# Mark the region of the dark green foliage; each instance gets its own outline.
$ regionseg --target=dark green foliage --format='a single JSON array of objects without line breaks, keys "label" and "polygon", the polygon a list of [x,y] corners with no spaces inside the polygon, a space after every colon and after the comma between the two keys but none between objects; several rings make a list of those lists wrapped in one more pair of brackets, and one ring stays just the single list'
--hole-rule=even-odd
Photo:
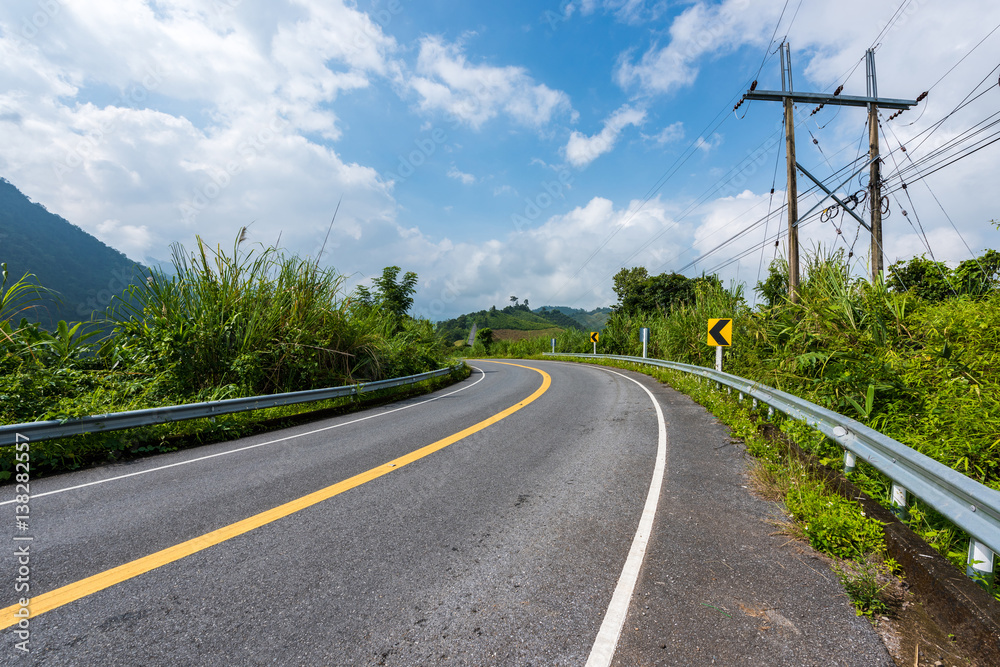
[{"label": "dark green foliage", "polygon": [[0,178],[0,262],[6,263],[11,277],[33,274],[32,283],[46,288],[43,298],[24,314],[30,321],[41,323],[45,328],[53,328],[59,320],[88,322],[95,311],[100,318],[115,296],[120,296],[143,271],[142,267],[69,222],[31,201],[6,180]]},{"label": "dark green foliage", "polygon": [[373,280],[376,290],[375,301],[382,309],[394,314],[397,318],[402,318],[406,315],[413,303],[413,297],[418,278],[414,272],[406,272],[401,280],[397,281],[397,277],[401,269],[397,266],[391,266],[383,269],[383,275]]},{"label": "dark green foliage", "polygon": [[[561,322],[565,323],[565,318],[560,314],[554,315],[548,312],[533,313],[525,303],[516,306],[511,305],[499,310],[494,307],[489,310],[484,310],[437,323],[437,332],[444,341],[451,342],[467,339],[473,323],[480,327],[488,327],[494,329],[509,329],[527,331],[549,329],[555,326],[562,326]],[[578,328],[575,322],[571,325]]]},{"label": "dark green foliage", "polygon": [[788,290],[788,264],[784,258],[779,258],[772,261],[768,269],[768,277],[763,281],[757,283],[754,290],[763,298],[763,304],[767,307],[772,307],[781,303],[787,298]]},{"label": "dark green foliage", "polygon": [[[782,298],[755,313],[744,303],[740,292],[710,285],[698,288],[694,302],[646,317],[617,313],[608,322],[600,343],[608,353],[639,354],[639,326],[651,327],[650,356],[712,367],[715,349],[705,344],[708,318],[734,317],[734,345],[725,351],[724,370],[786,391],[856,419],[990,487],[1000,490],[1000,373],[1000,289],[982,287],[945,298],[933,293],[925,299],[915,291],[897,292],[883,284],[852,278],[843,252],[813,256],[806,262],[797,305]],[[919,504],[911,507],[912,526],[957,564],[964,559],[961,535]],[[870,467],[861,464],[851,479],[875,497],[888,502],[888,483]],[[996,251],[986,251],[979,263],[964,263],[969,274],[988,277]],[[840,466],[840,451],[828,444],[814,451],[831,465]]]},{"label": "dark green foliage", "polygon": [[701,283],[718,283],[718,279],[714,276],[691,279],[679,274],[661,274],[657,276],[649,276],[645,268],[622,269],[614,277],[614,289],[618,297],[618,303],[614,306],[613,312],[631,315],[649,314],[659,311],[668,311],[672,308],[693,302],[697,285]]},{"label": "dark green foliage", "polygon": [[926,300],[937,301],[956,296],[982,296],[1000,287],[1000,252],[988,248],[979,258],[962,261],[956,269],[950,269],[944,263],[930,260],[925,256],[915,257],[906,261],[898,261],[890,266],[888,285],[896,293],[909,293]]},{"label": "dark green foliage", "polygon": [[[199,239],[197,252],[189,255],[179,246],[174,247],[174,276],[152,271],[113,309],[113,334],[97,346],[80,325],[60,321],[51,333],[24,319],[14,323],[37,291],[27,278],[15,283],[5,279],[0,294],[0,422],[7,424],[66,418],[201,401],[325,387],[415,374],[445,366],[445,356],[430,322],[398,315],[415,281],[404,276],[392,311],[351,300],[342,293],[343,276],[273,248],[244,249],[240,235],[231,253],[206,248]],[[33,446],[32,464],[44,461],[45,470],[73,468],[85,461],[114,459],[119,451],[134,451],[136,436],[124,432],[72,438]],[[247,416],[199,425],[215,439],[240,434]],[[0,479],[9,475],[12,452],[0,447]]]},{"label": "dark green foliage", "polygon": [[889,275],[888,286],[894,291],[900,293],[908,292],[923,299],[938,301],[958,293],[953,281],[952,271],[944,263],[930,260],[923,256],[919,256],[906,261],[898,261],[889,267]]},{"label": "dark green foliage", "polygon": [[556,352],[568,352],[572,353],[589,352],[592,347],[587,333],[578,329],[567,329],[560,332],[554,336],[544,335],[516,340],[494,340],[488,349],[480,343],[467,351],[469,357],[480,357],[484,356],[521,359],[533,357],[551,351],[551,338],[556,338]]},{"label": "dark green foliage", "polygon": [[[558,311],[566,317],[571,319],[576,322],[576,327],[583,331],[602,331],[613,309],[607,307],[594,309],[589,311],[587,310],[565,306],[544,306],[533,311],[540,314]],[[558,322],[554,322],[559,326],[563,326],[563,328],[571,328]]]},{"label": "dark green foliage", "polygon": [[477,330],[476,341],[481,343],[488,351],[494,341],[494,334],[492,329],[487,327]]}]

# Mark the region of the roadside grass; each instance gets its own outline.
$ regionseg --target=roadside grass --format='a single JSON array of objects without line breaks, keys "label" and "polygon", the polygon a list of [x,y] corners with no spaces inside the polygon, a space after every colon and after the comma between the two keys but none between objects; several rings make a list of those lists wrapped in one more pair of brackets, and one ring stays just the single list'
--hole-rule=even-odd
[{"label": "roadside grass", "polygon": [[[0,295],[0,424],[69,419],[141,409],[340,386],[418,374],[446,366],[450,358],[430,323],[345,293],[346,277],[314,261],[287,254],[279,248],[247,244],[244,228],[229,251],[206,246],[199,237],[194,253],[173,245],[173,273],[154,270],[115,301],[103,321],[87,323],[59,322],[55,332],[47,331],[23,318],[26,310],[36,306],[47,294],[26,275],[14,282],[4,267]],[[316,409],[316,406],[292,406],[262,411],[35,443],[32,448],[32,473],[46,474],[253,433],[259,423]],[[10,478],[14,457],[12,445],[0,448],[0,481]],[[113,332],[98,342],[87,328],[97,325]],[[349,409],[351,398],[320,405],[332,409]]]}]

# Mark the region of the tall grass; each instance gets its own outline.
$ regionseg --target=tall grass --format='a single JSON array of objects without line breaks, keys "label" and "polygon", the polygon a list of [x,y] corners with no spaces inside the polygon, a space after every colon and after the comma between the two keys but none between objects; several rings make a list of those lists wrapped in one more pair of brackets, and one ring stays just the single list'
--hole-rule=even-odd
[{"label": "tall grass", "polygon": [[116,338],[102,351],[110,364],[123,363],[136,369],[169,369],[174,382],[181,390],[200,392],[231,386],[239,393],[271,393],[377,379],[393,374],[424,371],[440,361],[440,355],[429,353],[434,347],[429,324],[411,323],[397,334],[398,317],[369,305],[353,303],[344,291],[344,277],[309,260],[287,255],[274,247],[245,247],[242,234],[230,253],[206,247],[199,237],[196,251],[188,255],[181,246],[173,246],[174,276],[152,271],[145,284],[133,286],[130,301],[122,301],[115,311]]},{"label": "tall grass", "polygon": [[[724,370],[773,386],[852,417],[988,486],[1000,490],[1000,373],[1000,292],[995,290],[981,296],[963,296],[937,301],[890,291],[881,281],[873,284],[852,277],[843,253],[814,252],[808,259],[796,304],[780,298],[774,306],[751,312],[738,290],[702,285],[693,304],[642,318],[616,314],[609,321],[604,338],[615,353],[638,354],[640,325],[651,327],[651,356],[706,366],[713,365],[714,351],[705,343],[708,318],[735,317],[733,346],[726,351]],[[962,560],[960,535],[919,503],[911,511],[915,528],[957,563]],[[862,465],[854,480],[875,497],[887,500],[888,482],[872,469]],[[819,436],[811,449],[833,465],[840,465],[840,450]]]}]

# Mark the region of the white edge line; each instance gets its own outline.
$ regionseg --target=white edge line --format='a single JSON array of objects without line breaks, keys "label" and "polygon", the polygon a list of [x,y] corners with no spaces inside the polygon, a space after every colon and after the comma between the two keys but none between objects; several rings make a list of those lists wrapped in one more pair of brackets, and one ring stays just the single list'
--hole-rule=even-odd
[{"label": "white edge line", "polygon": [[[40,493],[31,494],[32,499],[56,494],[145,474],[253,449],[353,424],[432,402],[458,393],[474,386],[486,378],[485,373],[479,368],[471,366],[474,370],[481,372],[481,377],[471,384],[451,392],[433,398],[361,418],[273,440],[170,464],[117,476],[56,490]],[[16,502],[16,500],[0,501],[0,506]]]},{"label": "white edge line", "polygon": [[610,603],[590,653],[586,667],[607,667],[612,661],[626,617],[644,557],[657,508],[665,470],[667,437],[664,417],[660,405],[651,391],[637,380],[617,372],[603,369],[635,383],[645,391],[652,401],[658,420],[658,441],[656,461],[644,509],[627,558]]}]

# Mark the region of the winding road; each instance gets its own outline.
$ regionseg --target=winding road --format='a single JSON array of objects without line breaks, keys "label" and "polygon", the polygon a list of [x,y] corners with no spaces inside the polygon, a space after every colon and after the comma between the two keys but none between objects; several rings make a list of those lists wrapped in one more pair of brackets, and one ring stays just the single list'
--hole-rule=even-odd
[{"label": "winding road", "polygon": [[[808,548],[777,533],[780,509],[750,493],[743,450],[717,421],[688,398],[639,373],[557,361],[481,361],[467,380],[432,394],[353,414],[225,443],[31,481],[31,541],[14,541],[14,485],[2,487],[0,515],[10,515],[8,545],[0,555],[0,612],[0,664],[83,665],[891,665],[892,661],[865,619],[858,619],[827,564]],[[29,543],[31,618],[18,626],[18,554]],[[17,648],[26,624],[29,653]]]}]

